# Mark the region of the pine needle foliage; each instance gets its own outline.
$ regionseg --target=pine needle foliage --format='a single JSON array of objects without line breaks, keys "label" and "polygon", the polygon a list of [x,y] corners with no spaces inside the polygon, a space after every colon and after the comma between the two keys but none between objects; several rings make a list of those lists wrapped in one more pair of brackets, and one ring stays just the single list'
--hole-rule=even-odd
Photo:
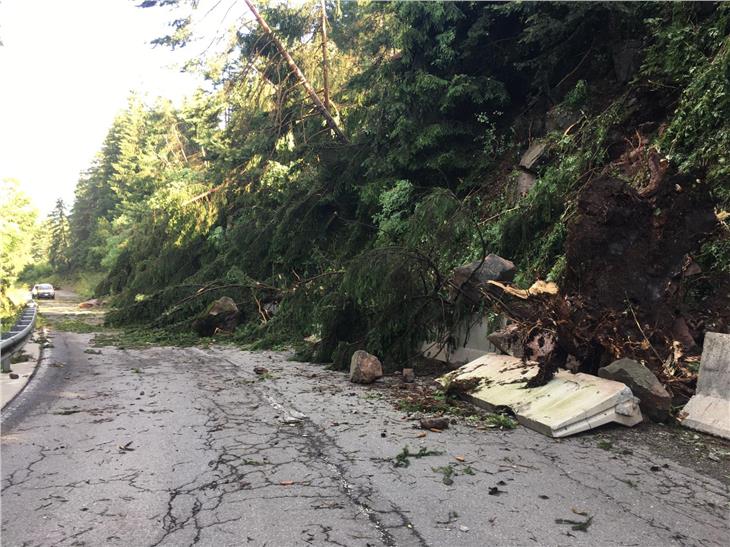
[{"label": "pine needle foliage", "polygon": [[[209,79],[213,91],[200,91],[178,110],[163,101],[148,105],[135,96],[114,121],[96,161],[79,182],[70,222],[70,268],[105,270],[108,274],[97,290],[115,301],[108,322],[185,331],[193,317],[219,296],[231,296],[241,308],[243,323],[234,338],[247,344],[306,347],[310,358],[346,367],[353,349],[367,349],[393,368],[413,362],[424,340],[448,341],[451,328],[468,312],[453,305],[447,280],[453,268],[495,252],[517,263],[522,285],[544,277],[559,281],[565,268],[565,238],[576,192],[617,158],[638,127],[651,127],[644,136],[682,170],[708,179],[719,211],[728,209],[728,7],[720,4],[412,2],[325,3],[329,40],[325,46],[320,31],[320,2],[290,7],[278,4],[262,12],[315,90],[324,91],[323,47],[328,48],[330,112],[350,138],[342,145],[333,136],[266,33],[244,23],[218,59],[194,63]],[[531,168],[536,184],[523,196],[514,195],[514,180],[521,153],[537,138],[546,143],[546,160]],[[707,269],[720,272],[730,255],[723,233],[711,237],[702,251]],[[179,47],[190,41],[188,19],[182,17],[160,43]],[[547,118],[555,114],[571,122],[548,128]]]}]

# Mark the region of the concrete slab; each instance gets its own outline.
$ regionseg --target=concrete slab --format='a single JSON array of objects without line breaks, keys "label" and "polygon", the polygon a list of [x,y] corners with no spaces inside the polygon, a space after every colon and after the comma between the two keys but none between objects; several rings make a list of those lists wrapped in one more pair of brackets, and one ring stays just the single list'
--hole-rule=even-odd
[{"label": "concrete slab", "polygon": [[725,438],[730,440],[730,334],[708,332],[705,336],[696,393],[678,416],[679,421],[686,427]]},{"label": "concrete slab", "polygon": [[499,350],[486,338],[491,331],[487,316],[472,316],[459,324],[454,333],[455,345],[451,347],[435,342],[423,342],[421,349],[425,357],[456,365],[462,365],[470,362],[488,353],[493,353]]},{"label": "concrete slab", "polygon": [[523,385],[539,370],[536,364],[524,364],[519,358],[503,355],[487,354],[437,380],[444,386],[453,381],[479,378],[483,380],[477,389],[464,395],[473,403],[491,411],[501,407],[509,407],[515,414],[517,420],[525,426],[552,437],[563,437],[591,429],[610,422],[631,426],[643,421],[637,400],[629,388],[621,383],[581,373],[575,374],[561,369],[550,382],[538,388],[526,389]]}]

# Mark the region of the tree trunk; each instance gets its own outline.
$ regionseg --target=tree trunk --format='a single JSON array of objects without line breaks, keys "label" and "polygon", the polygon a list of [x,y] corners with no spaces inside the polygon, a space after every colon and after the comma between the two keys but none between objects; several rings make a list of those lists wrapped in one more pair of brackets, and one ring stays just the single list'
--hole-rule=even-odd
[{"label": "tree trunk", "polygon": [[321,24],[322,44],[323,66],[324,105],[328,110],[330,107],[329,97],[328,78],[327,38],[327,22],[325,0],[321,0]]},{"label": "tree trunk", "polygon": [[301,83],[319,111],[325,119],[329,128],[334,131],[341,142],[347,144],[350,142],[339,127],[327,108],[322,102],[316,92],[308,81],[282,43],[274,33],[263,18],[254,5],[251,0],[244,0],[263,30],[269,35],[279,51],[286,61]]}]

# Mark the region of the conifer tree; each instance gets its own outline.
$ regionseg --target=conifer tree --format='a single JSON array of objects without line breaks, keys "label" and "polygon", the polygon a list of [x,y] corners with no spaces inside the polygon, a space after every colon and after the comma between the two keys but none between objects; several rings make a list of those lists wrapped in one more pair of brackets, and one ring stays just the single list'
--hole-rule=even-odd
[{"label": "conifer tree", "polygon": [[60,197],[56,202],[55,206],[49,216],[49,223],[51,235],[51,240],[49,248],[49,264],[57,271],[62,272],[67,270],[69,265],[69,236],[70,232],[69,223],[64,202]]}]

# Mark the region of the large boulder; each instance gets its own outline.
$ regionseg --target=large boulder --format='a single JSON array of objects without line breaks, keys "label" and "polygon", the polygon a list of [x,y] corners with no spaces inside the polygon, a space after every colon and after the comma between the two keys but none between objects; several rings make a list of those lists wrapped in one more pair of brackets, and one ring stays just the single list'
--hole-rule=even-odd
[{"label": "large boulder", "polygon": [[452,274],[450,281],[452,286],[463,294],[469,300],[473,302],[479,301],[480,295],[478,288],[479,285],[491,280],[496,281],[508,282],[513,280],[516,272],[515,264],[495,254],[489,254],[483,261],[479,260],[456,268]]},{"label": "large boulder", "polygon": [[611,380],[622,382],[628,386],[634,395],[640,399],[640,407],[643,413],[655,421],[665,421],[670,414],[672,400],[671,396],[651,371],[639,362],[625,358],[613,362],[609,365],[598,370],[598,376]]},{"label": "large boulder", "polygon": [[218,332],[233,332],[236,328],[240,314],[237,306],[231,297],[224,296],[210,304],[207,309],[194,320],[192,325],[194,330],[201,336],[207,337],[212,336]]},{"label": "large boulder", "polygon": [[359,350],[354,352],[351,359],[350,374],[350,381],[354,383],[368,384],[372,383],[383,376],[383,370],[382,365],[379,359],[363,350]]}]

